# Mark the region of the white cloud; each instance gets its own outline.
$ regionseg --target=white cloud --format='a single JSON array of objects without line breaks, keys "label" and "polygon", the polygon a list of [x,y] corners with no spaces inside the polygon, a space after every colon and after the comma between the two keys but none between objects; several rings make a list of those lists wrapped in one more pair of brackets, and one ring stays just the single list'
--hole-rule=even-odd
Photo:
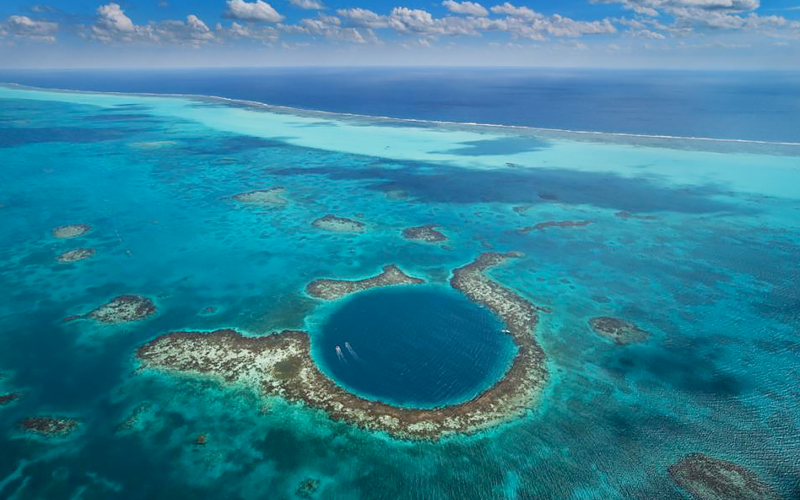
[{"label": "white cloud", "polygon": [[749,44],[736,44],[726,43],[718,41],[708,43],[700,44],[689,44],[681,42],[675,46],[679,49],[687,50],[708,49],[745,49],[753,47]]},{"label": "white cloud", "polygon": [[491,8],[492,12],[499,14],[504,14],[513,17],[533,19],[544,17],[542,15],[527,7],[518,7],[506,1],[504,4],[495,6]]},{"label": "white cloud", "polygon": [[235,22],[233,22],[230,27],[225,28],[218,22],[216,29],[217,35],[224,38],[237,39],[250,39],[262,42],[268,44],[277,42],[280,38],[280,33],[278,29],[272,26],[256,25],[251,24],[245,25]]},{"label": "white cloud", "polygon": [[43,5],[33,5],[29,7],[31,12],[38,13],[52,13],[56,12],[56,9],[51,6]]},{"label": "white cloud", "polygon": [[429,38],[440,36],[479,35],[484,32],[506,32],[515,37],[537,40],[545,40],[548,36],[559,37],[577,37],[590,34],[604,34],[613,33],[617,31],[609,19],[594,21],[578,21],[558,15],[547,17],[526,7],[516,7],[507,3],[491,10],[510,15],[500,19],[492,19],[485,17],[453,17],[435,18],[427,11],[402,7],[395,8],[386,16],[361,8],[337,10],[337,14],[346,20],[350,25],[375,29],[390,29],[400,33],[422,35]]},{"label": "white cloud", "polygon": [[654,39],[659,39],[658,37],[648,33],[654,33],[665,37],[682,38],[696,36],[691,27],[682,26],[678,26],[674,24],[664,24],[655,18],[646,16],[635,19],[622,18],[615,21],[621,25],[628,27],[627,34],[636,37],[642,37]]},{"label": "white cloud", "polygon": [[699,7],[671,7],[669,13],[673,18],[672,24],[660,26],[669,33],[683,36],[692,35],[697,36],[710,34],[714,32],[725,31],[748,33],[774,38],[783,38],[800,39],[800,21],[789,20],[778,15],[760,16],[756,12],[745,13],[721,9],[710,9]]},{"label": "white cloud", "polygon": [[[715,32],[725,31],[746,33],[773,38],[800,39],[800,21],[793,21],[777,15],[761,16],[754,11],[760,7],[760,0],[591,0],[596,2],[617,3],[641,15],[633,19],[619,19],[619,23],[630,27],[628,35],[657,39],[661,37],[686,37],[711,35]],[[656,21],[656,17],[669,20],[661,23]]]},{"label": "white cloud", "polygon": [[628,32],[631,36],[644,38],[656,40],[662,40],[666,38],[663,34],[651,30],[645,29],[639,30],[631,30]]},{"label": "white cloud", "polygon": [[608,19],[597,21],[577,21],[557,14],[548,18],[543,16],[535,19],[529,19],[514,17],[510,17],[504,20],[505,26],[503,30],[516,37],[534,40],[545,40],[549,37],[570,38],[576,38],[585,35],[595,35],[616,33],[617,29]]},{"label": "white cloud", "polygon": [[370,43],[375,44],[380,43],[373,29],[366,27],[362,28],[348,27],[342,27],[342,22],[340,18],[335,16],[320,15],[316,18],[312,19],[303,19],[298,24],[281,26],[284,30],[290,33],[304,33],[313,36],[322,36],[329,40],[343,42],[362,44],[366,44]]},{"label": "white cloud", "polygon": [[176,21],[167,21],[153,25],[158,41],[162,43],[188,43],[192,45],[199,45],[213,39],[214,35],[205,23],[195,15],[191,14],[186,17],[186,22]]},{"label": "white cloud", "polygon": [[213,33],[204,22],[195,15],[191,14],[187,16],[185,21],[175,20],[168,20],[157,22],[151,21],[144,25],[136,25],[125,13],[117,3],[111,3],[97,8],[97,20],[83,35],[89,38],[106,43],[121,43],[132,42],[197,46],[207,43],[215,38]]},{"label": "white cloud", "polygon": [[292,4],[302,9],[309,10],[321,10],[325,8],[324,4],[317,0],[289,0]]},{"label": "white cloud", "polygon": [[368,10],[359,8],[349,9],[341,9],[336,13],[345,19],[350,25],[374,29],[390,29],[400,33],[415,33],[429,36],[467,34],[477,34],[476,24],[486,23],[488,20],[477,18],[461,18],[451,17],[436,19],[427,11],[419,9],[412,9],[404,7],[396,7],[386,16],[378,14]]},{"label": "white cloud", "polygon": [[447,0],[441,3],[450,11],[456,13],[481,17],[489,14],[486,8],[484,8],[481,4],[468,1],[459,2],[451,0]]},{"label": "white cloud", "polygon": [[756,10],[760,5],[760,0],[590,0],[597,3],[620,3],[625,8],[640,14],[656,17],[662,12],[672,13],[677,9],[684,9],[686,8],[710,11],[745,12]]},{"label": "white cloud", "polygon": [[[252,38],[254,35],[249,26],[244,26],[236,22],[233,22],[228,30],[229,34],[236,38]],[[217,31],[223,31],[221,24],[218,24]]]},{"label": "white cloud", "polygon": [[119,5],[115,3],[109,3],[109,4],[101,6],[96,10],[99,18],[97,23],[112,31],[127,32],[135,32],[135,27],[131,19],[127,17]]},{"label": "white cloud", "polygon": [[349,9],[340,9],[336,11],[338,15],[354,25],[374,29],[393,28],[391,19],[387,16],[380,15],[370,10],[361,8],[351,8]]},{"label": "white cloud", "polygon": [[405,7],[397,7],[392,10],[390,16],[397,24],[399,31],[408,31],[412,32],[425,33],[438,30],[435,22],[431,14],[425,10],[417,9],[412,9]]},{"label": "white cloud", "polygon": [[496,21],[483,17],[454,17],[434,18],[428,11],[398,7],[392,10],[389,16],[391,27],[398,32],[420,34],[427,37],[465,35],[480,35],[481,31],[499,29],[503,28]]},{"label": "white cloud", "polygon": [[0,37],[7,37],[42,42],[56,42],[55,34],[57,33],[59,27],[58,23],[32,19],[26,16],[12,15],[3,22],[0,22]]},{"label": "white cloud", "polygon": [[[435,42],[441,49],[455,44],[437,43],[442,37],[471,36],[479,37],[487,33],[506,34],[504,42],[560,40],[550,45],[581,49],[584,36],[616,34],[621,29],[628,38],[626,46],[641,46],[647,42],[668,39],[706,36],[713,42],[714,33],[731,30],[768,39],[800,39],[800,21],[792,21],[780,16],[760,16],[754,11],[759,5],[759,0],[590,0],[596,2],[615,3],[633,11],[628,18],[614,19],[576,20],[559,14],[547,15],[525,6],[504,2],[488,8],[474,1],[440,0],[449,13],[440,18],[420,8],[396,7],[383,14],[364,8],[337,9],[334,15],[320,14],[291,24],[281,22],[284,18],[268,3],[262,0],[228,0],[225,16],[235,21],[218,23],[213,31],[195,15],[188,15],[185,20],[162,20],[136,24],[116,2],[98,7],[96,23],[81,27],[82,36],[108,43],[138,43],[198,46],[209,43],[248,39],[270,44],[282,42],[298,46],[312,39],[323,39],[339,43],[380,44],[384,32],[402,36],[398,43],[419,46]],[[0,24],[0,36],[53,41],[59,24],[44,21],[35,21],[23,16],[13,16]],[[325,8],[319,0],[289,0],[293,5],[310,9]],[[656,48],[676,46],[672,43],[653,44]]]},{"label": "white cloud", "polygon": [[256,21],[277,23],[283,20],[284,16],[280,15],[271,5],[261,0],[257,0],[254,2],[247,2],[243,0],[228,0],[225,15],[226,18],[248,21]]}]

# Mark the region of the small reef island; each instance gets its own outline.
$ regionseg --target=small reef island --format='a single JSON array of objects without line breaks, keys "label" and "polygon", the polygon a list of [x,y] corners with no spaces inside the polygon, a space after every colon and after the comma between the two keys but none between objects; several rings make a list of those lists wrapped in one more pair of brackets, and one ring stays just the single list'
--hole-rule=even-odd
[{"label": "small reef island", "polygon": [[323,230],[335,232],[350,233],[363,233],[365,229],[365,224],[362,222],[330,214],[329,214],[317,219],[312,222],[313,227]]},{"label": "small reef island", "polygon": [[[547,379],[544,352],[534,338],[538,319],[536,306],[486,275],[487,270],[521,254],[486,253],[479,256],[474,262],[454,270],[449,284],[469,299],[486,307],[501,319],[516,348],[516,353],[504,377],[491,387],[469,401],[436,408],[417,408],[391,405],[364,399],[343,389],[321,371],[312,359],[309,334],[302,331],[285,331],[260,337],[247,337],[234,330],[219,330],[211,332],[174,332],[163,335],[141,346],[135,354],[142,370],[210,376],[227,383],[240,383],[257,389],[264,394],[280,396],[289,401],[324,411],[330,418],[403,439],[435,439],[457,433],[472,433],[489,428],[522,416],[533,406]],[[387,266],[382,274],[362,280],[352,281],[326,279],[313,282],[306,289],[311,296],[333,301],[364,289],[402,284],[419,284],[423,280],[407,276],[395,266]]]},{"label": "small reef island", "polygon": [[669,473],[675,483],[698,500],[780,500],[776,492],[750,471],[734,463],[700,454],[692,454],[685,457],[669,468]]},{"label": "small reef island", "polygon": [[260,190],[256,190],[237,194],[232,197],[233,200],[244,204],[248,204],[266,206],[282,206],[288,203],[287,199],[280,195],[285,192],[285,188],[281,187],[275,187],[270,189]]},{"label": "small reef island", "polygon": [[92,230],[92,226],[88,224],[79,223],[81,224],[72,224],[60,226],[53,229],[52,233],[55,238],[64,239],[69,239],[78,237],[84,235]]},{"label": "small reef island", "polygon": [[66,322],[82,319],[90,319],[101,323],[112,324],[122,323],[142,320],[152,315],[156,312],[156,307],[152,301],[148,298],[136,295],[121,295],[83,315],[79,315],[66,318]]},{"label": "small reef island", "polygon": [[435,224],[427,224],[420,226],[410,227],[403,230],[402,234],[405,239],[413,241],[417,241],[427,243],[435,243],[447,241],[448,239],[446,235],[436,229],[438,226]]},{"label": "small reef island", "polygon": [[596,317],[589,320],[589,324],[598,335],[614,342],[619,345],[624,345],[637,342],[642,342],[648,339],[651,334],[628,321],[612,317]]},{"label": "small reef island", "polygon": [[48,439],[67,437],[75,431],[80,424],[80,420],[68,417],[46,416],[24,418],[19,424],[19,428],[25,433],[36,437]]},{"label": "small reef island", "polygon": [[15,401],[21,396],[19,393],[15,392],[14,393],[4,394],[0,394],[0,406],[4,406],[10,404]]},{"label": "small reef island", "polygon": [[96,253],[94,249],[90,248],[79,248],[67,251],[59,255],[57,258],[58,261],[64,263],[72,263],[87,259],[93,257]]},{"label": "small reef island", "polygon": [[552,227],[583,227],[594,223],[596,221],[590,220],[584,220],[582,221],[549,221],[541,222],[531,226],[527,226],[518,230],[518,234],[526,234],[531,232],[543,230]]}]

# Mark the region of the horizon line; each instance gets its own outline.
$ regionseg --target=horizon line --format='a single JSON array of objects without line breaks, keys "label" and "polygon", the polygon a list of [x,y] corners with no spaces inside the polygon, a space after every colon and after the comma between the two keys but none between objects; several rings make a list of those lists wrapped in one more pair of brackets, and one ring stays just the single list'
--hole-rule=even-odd
[{"label": "horizon line", "polygon": [[220,66],[209,65],[187,66],[129,66],[125,67],[113,66],[85,66],[65,67],[61,66],[43,67],[0,67],[0,71],[140,71],[217,70],[294,69],[436,69],[440,70],[457,69],[484,70],[559,70],[616,71],[647,72],[676,71],[700,73],[716,73],[727,72],[750,73],[756,72],[763,73],[795,73],[800,74],[800,69],[779,68],[769,69],[750,67],[706,68],[671,66],[658,66],[642,67],[620,66],[616,67],[569,65],[562,66],[542,65],[451,65],[429,64],[403,64],[383,65],[361,64],[312,64],[282,65],[242,65]]}]

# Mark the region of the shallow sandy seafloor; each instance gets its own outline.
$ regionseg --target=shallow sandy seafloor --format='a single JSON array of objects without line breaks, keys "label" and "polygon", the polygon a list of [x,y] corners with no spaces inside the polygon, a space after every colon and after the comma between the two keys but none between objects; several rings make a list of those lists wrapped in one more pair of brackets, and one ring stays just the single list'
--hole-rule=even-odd
[{"label": "shallow sandy seafloor", "polygon": [[[40,92],[0,87],[0,120],[15,133],[0,134],[0,160],[13,183],[0,183],[3,222],[0,229],[0,397],[0,498],[297,499],[717,499],[733,490],[735,498],[797,498],[800,487],[798,287],[800,254],[800,151],[790,146],[586,135],[517,129],[438,125],[247,107],[216,100]],[[498,316],[520,351],[502,382],[467,404],[423,411],[371,404],[340,389],[314,361],[315,339],[326,320],[353,292],[394,283],[421,288],[449,287]],[[23,431],[20,424],[57,422],[30,418],[65,419],[73,432],[53,437]],[[260,193],[281,185],[280,205],[236,203],[236,193]],[[430,245],[403,238],[404,229],[438,228],[449,240]],[[92,258],[65,265],[57,256],[77,247],[97,249]],[[56,239],[52,229],[79,223],[92,228],[73,239]],[[362,223],[314,227],[326,214]],[[515,148],[496,154],[510,136]]]}]

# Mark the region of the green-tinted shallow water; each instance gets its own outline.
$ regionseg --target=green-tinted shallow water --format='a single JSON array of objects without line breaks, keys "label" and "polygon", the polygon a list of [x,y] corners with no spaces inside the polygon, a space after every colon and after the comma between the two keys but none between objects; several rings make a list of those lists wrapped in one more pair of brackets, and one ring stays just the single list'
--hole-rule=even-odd
[{"label": "green-tinted shallow water", "polygon": [[[800,268],[800,151],[793,146],[594,136],[372,120],[254,108],[215,100],[44,92],[0,87],[0,217],[0,371],[0,394],[21,392],[21,399],[0,408],[0,498],[49,498],[298,498],[298,486],[309,477],[317,484],[311,498],[354,499],[534,498],[544,499],[689,498],[670,478],[667,468],[686,454],[699,452],[746,466],[787,500],[800,493],[800,372]],[[525,253],[490,273],[498,282],[552,313],[542,313],[536,335],[548,358],[549,382],[528,416],[490,432],[431,443],[402,442],[330,421],[324,414],[205,379],[136,371],[135,348],[169,331],[235,328],[255,336],[286,328],[305,328],[315,336],[341,304],[316,301],[304,292],[306,284],[318,277],[357,279],[376,274],[391,262],[437,286],[447,287],[451,271],[489,250]],[[127,292],[153,298],[159,313],[143,321],[112,326],[86,321],[62,322]],[[16,426],[23,417],[53,414],[81,418],[81,428],[66,440],[42,441],[24,436]],[[595,316],[624,317],[652,334],[646,342],[621,347],[597,336],[587,324]],[[230,199],[239,192],[282,186],[288,203],[275,207],[246,206]],[[364,221],[363,234],[324,233],[310,223],[328,213]],[[436,222],[450,238],[444,245],[412,242],[401,238],[403,228]],[[69,241],[52,238],[51,229],[70,222],[92,224],[92,232]],[[55,261],[58,254],[77,247],[95,248],[95,257],[71,265]],[[546,221],[592,221],[588,225],[517,231]],[[139,424],[127,430],[119,426],[138,408]]]}]

